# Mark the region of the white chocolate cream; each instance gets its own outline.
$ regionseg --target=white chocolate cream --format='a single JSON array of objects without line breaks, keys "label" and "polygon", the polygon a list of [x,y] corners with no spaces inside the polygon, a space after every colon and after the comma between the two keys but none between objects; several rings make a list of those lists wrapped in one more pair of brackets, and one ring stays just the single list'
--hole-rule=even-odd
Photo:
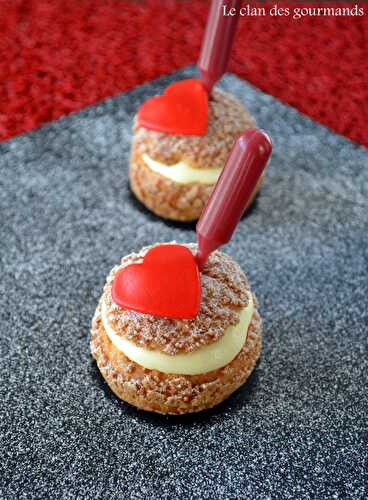
[{"label": "white chocolate cream", "polygon": [[154,160],[146,154],[142,154],[142,158],[146,165],[153,171],[175,182],[182,184],[198,183],[211,185],[216,183],[223,168],[211,168],[205,169],[193,168],[184,160],[170,166]]},{"label": "white chocolate cream", "polygon": [[102,302],[101,313],[102,322],[106,332],[114,346],[131,360],[143,367],[148,369],[157,370],[164,373],[176,374],[195,375],[209,372],[220,368],[228,364],[235,358],[242,348],[246,340],[249,326],[253,315],[254,309],[253,299],[251,294],[249,294],[249,304],[241,310],[239,322],[235,325],[228,327],[221,338],[212,344],[206,345],[193,352],[186,353],[182,353],[172,356],[161,352],[149,350],[135,345],[134,343],[116,334],[109,322],[104,304]]}]

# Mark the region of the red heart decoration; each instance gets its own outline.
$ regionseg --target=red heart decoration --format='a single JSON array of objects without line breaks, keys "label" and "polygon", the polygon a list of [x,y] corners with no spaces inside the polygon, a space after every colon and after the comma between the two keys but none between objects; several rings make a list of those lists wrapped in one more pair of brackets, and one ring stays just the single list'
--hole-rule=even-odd
[{"label": "red heart decoration", "polygon": [[140,264],[132,264],[123,268],[116,274],[112,287],[112,299],[119,306],[127,309],[160,317],[165,317],[175,319],[193,319],[199,313],[201,293],[199,273],[195,258],[190,250],[184,246],[173,244],[168,244],[157,246],[149,250]]},{"label": "red heart decoration", "polygon": [[137,115],[138,125],[156,131],[177,135],[205,135],[207,130],[208,120],[208,95],[201,81],[193,79],[176,82],[169,86],[165,91],[163,95],[154,97],[146,101],[139,110]]}]

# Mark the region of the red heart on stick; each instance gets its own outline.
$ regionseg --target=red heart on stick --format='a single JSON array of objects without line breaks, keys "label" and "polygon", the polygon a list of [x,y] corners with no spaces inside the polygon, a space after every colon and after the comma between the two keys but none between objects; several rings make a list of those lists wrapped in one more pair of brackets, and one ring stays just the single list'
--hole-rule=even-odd
[{"label": "red heart on stick", "polygon": [[191,251],[183,246],[174,244],[158,245],[148,251],[144,258],[142,263],[129,265],[123,268],[117,273],[112,286],[112,299],[119,306],[127,309],[160,317],[165,317],[175,319],[193,319],[199,313],[201,292],[199,273],[195,259]]},{"label": "red heart on stick", "polygon": [[205,135],[207,130],[208,120],[208,95],[202,82],[198,80],[191,79],[177,82],[169,86],[165,91],[163,95],[154,97],[146,101],[139,110],[137,115],[138,125],[153,130],[175,135]]}]

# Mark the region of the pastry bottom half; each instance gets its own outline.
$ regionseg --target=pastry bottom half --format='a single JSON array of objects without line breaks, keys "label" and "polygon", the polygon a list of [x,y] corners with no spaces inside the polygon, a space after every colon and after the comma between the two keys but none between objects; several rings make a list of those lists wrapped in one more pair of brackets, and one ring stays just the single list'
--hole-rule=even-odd
[{"label": "pastry bottom half", "polygon": [[[133,152],[130,164],[130,182],[131,188],[136,197],[150,210],[157,215],[167,219],[186,222],[194,221],[198,219],[208,200],[214,186],[198,183],[184,184],[180,184],[169,179],[151,170],[145,163],[138,152]],[[246,208],[252,204],[263,183],[263,175],[258,183]]]},{"label": "pastry bottom half", "polygon": [[97,363],[98,368],[111,389],[119,398],[143,410],[166,414],[178,415],[188,413],[197,412],[214,407],[226,399],[247,380],[254,368],[261,352],[262,335],[261,320],[259,314],[255,311],[248,329],[247,339],[241,350],[235,358],[224,367],[204,374],[192,375],[168,374],[144,368],[128,358],[113,345],[104,328],[98,307],[92,324],[91,335],[91,352]]}]

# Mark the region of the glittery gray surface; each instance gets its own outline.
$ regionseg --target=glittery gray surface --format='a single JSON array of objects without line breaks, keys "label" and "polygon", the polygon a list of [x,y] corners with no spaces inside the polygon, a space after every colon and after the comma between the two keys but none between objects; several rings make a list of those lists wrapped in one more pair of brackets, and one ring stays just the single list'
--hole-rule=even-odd
[{"label": "glittery gray surface", "polygon": [[274,140],[274,152],[264,188],[249,215],[243,219],[226,251],[236,258],[248,275],[259,300],[264,321],[264,346],[262,359],[248,383],[221,406],[204,414],[179,418],[157,416],[141,412],[116,399],[103,381],[89,355],[89,325],[107,273],[121,256],[156,241],[195,241],[194,228],[165,222],[145,211],[130,195],[126,178],[132,116],[144,98],[159,92],[175,78],[193,75],[191,68],[71,116],[39,130],[0,145],[1,339],[0,498],[99,498],[166,499],[367,498],[368,356],[367,342],[368,304],[367,263],[368,153],[230,75],[221,85],[242,99]]}]

